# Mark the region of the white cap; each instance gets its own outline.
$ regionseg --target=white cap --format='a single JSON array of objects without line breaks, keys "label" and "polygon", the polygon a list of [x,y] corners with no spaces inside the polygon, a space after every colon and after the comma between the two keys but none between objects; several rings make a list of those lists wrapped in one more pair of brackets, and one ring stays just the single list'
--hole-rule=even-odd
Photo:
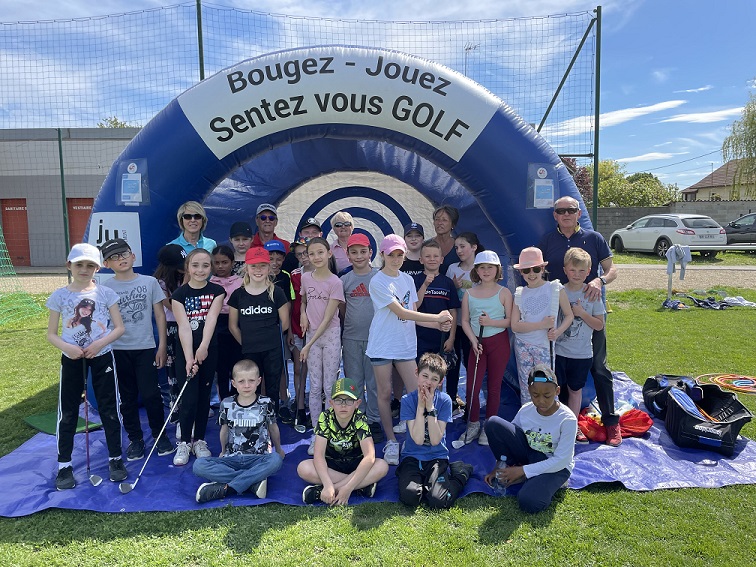
[{"label": "white cap", "polygon": [[490,264],[500,266],[501,264],[498,254],[490,250],[486,250],[476,254],[474,261],[474,265],[484,264]]},{"label": "white cap", "polygon": [[68,262],[74,263],[84,261],[90,261],[95,263],[98,267],[102,267],[102,259],[100,251],[98,248],[90,244],[85,243],[81,243],[73,246],[67,258]]}]

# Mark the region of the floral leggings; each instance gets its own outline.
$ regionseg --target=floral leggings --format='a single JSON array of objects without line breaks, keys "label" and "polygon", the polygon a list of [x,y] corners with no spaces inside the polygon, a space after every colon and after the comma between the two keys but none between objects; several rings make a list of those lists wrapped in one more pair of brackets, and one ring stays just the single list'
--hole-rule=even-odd
[{"label": "floral leggings", "polygon": [[538,364],[546,364],[550,366],[550,348],[521,341],[519,338],[515,338],[514,349],[517,364],[518,378],[519,382],[521,403],[523,405],[531,400],[528,388],[528,376],[532,368]]},{"label": "floral leggings", "polygon": [[327,329],[320,338],[312,344],[308,353],[307,360],[310,382],[309,405],[313,428],[317,425],[319,416],[322,412],[323,395],[325,391],[326,399],[330,398],[332,387],[336,380],[340,365],[341,355],[340,327]]}]

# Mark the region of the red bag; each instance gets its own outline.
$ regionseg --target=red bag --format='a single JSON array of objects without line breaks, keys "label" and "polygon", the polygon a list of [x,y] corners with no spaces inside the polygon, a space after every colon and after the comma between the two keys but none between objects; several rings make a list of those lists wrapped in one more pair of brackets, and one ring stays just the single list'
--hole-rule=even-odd
[{"label": "red bag", "polygon": [[578,417],[578,426],[588,439],[592,441],[601,443],[605,442],[607,437],[605,427],[595,419],[586,414],[586,409],[584,409]]},{"label": "red bag", "polygon": [[638,409],[632,409],[621,415],[619,421],[622,437],[639,437],[644,435],[650,428],[653,424],[653,419],[645,412]]}]

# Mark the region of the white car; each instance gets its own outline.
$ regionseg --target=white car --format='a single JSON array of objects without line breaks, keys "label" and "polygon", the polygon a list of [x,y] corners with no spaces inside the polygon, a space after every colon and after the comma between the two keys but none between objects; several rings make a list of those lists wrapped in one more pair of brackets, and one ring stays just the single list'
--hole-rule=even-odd
[{"label": "white car", "polygon": [[[610,245],[616,252],[629,251],[652,252],[661,257],[665,256],[669,247],[676,244],[692,246],[725,246],[727,242],[727,236],[724,229],[718,223],[708,216],[692,214],[659,214],[642,217],[625,228],[614,231],[610,237]],[[716,257],[716,251],[701,252],[703,256]]]}]

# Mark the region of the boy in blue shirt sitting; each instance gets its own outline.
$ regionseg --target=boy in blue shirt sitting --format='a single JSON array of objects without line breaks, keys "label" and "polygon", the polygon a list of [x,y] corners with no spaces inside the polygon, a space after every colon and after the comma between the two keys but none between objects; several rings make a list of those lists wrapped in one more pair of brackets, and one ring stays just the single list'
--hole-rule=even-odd
[{"label": "boy in blue shirt sitting", "polygon": [[446,439],[446,425],[452,421],[452,399],[440,389],[448,368],[442,357],[434,353],[425,353],[420,358],[416,372],[418,383],[417,390],[402,396],[400,418],[407,422],[407,433],[401,461],[396,471],[398,479],[400,501],[407,505],[416,506],[424,499],[431,508],[448,508],[453,505],[472,474],[472,465],[459,461],[450,463]]}]

